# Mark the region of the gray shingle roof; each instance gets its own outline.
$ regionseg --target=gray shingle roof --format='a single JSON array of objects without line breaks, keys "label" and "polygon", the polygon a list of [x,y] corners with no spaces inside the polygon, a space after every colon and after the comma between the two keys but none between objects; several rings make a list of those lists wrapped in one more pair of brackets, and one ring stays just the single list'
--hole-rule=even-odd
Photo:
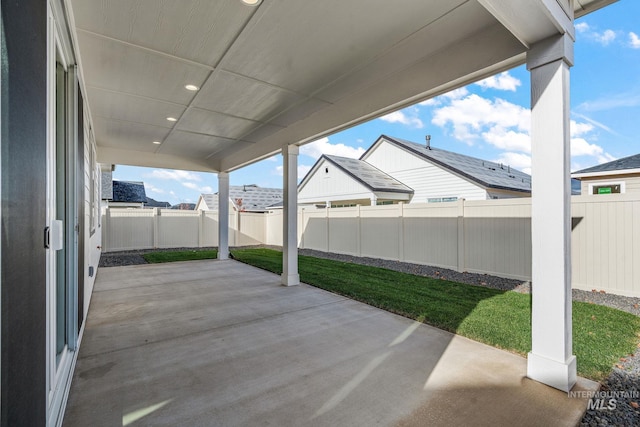
[{"label": "gray shingle roof", "polygon": [[[448,151],[433,147],[429,149],[424,145],[401,139],[381,135],[384,139],[403,148],[429,161],[488,188],[527,192],[531,192],[531,176],[509,166]],[[363,156],[367,154],[368,150]]]},{"label": "gray shingle roof", "polygon": [[330,155],[323,155],[320,159],[324,158],[337,166],[348,174],[371,190],[376,191],[402,193],[413,193],[412,189],[366,162],[362,160]]},{"label": "gray shingle roof", "polygon": [[619,159],[606,163],[598,165],[584,169],[574,172],[574,174],[601,172],[616,171],[632,169],[640,169],[640,154],[634,155]]},{"label": "gray shingle roof", "polygon": [[112,183],[113,193],[113,202],[119,202],[142,203],[147,201],[145,189],[143,182],[121,181],[114,180]]},{"label": "gray shingle roof", "polygon": [[[254,184],[241,186],[230,186],[229,189],[230,198],[238,210],[243,208],[247,211],[263,211],[283,200],[283,189],[267,188],[260,187]],[[218,193],[214,194],[201,194],[209,209],[214,210],[218,210]],[[239,198],[242,202],[240,207],[238,203]]]}]

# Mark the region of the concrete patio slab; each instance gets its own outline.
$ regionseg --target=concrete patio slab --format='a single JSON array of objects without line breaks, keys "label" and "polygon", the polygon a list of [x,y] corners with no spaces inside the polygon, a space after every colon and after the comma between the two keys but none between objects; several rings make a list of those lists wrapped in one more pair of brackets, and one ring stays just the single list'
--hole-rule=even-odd
[{"label": "concrete patio slab", "polygon": [[[185,262],[154,265],[103,268],[99,270],[66,412],[64,426],[241,426],[264,425],[284,426],[455,425],[576,425],[586,407],[586,400],[568,398],[566,394],[525,378],[526,359],[309,286],[282,287],[279,276],[230,260]],[[577,387],[582,390],[595,390],[598,384],[582,379]]]}]

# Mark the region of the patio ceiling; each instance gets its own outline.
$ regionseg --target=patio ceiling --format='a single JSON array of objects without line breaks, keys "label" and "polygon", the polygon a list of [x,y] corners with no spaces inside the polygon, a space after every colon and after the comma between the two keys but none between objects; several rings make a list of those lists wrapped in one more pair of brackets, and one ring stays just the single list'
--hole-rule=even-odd
[{"label": "patio ceiling", "polygon": [[[570,0],[405,0],[397,3],[386,0],[265,0],[257,7],[246,6],[241,0],[121,1],[71,0],[81,77],[92,118],[100,163],[105,163],[209,171],[229,171],[279,152],[284,144],[302,144],[523,63],[528,45],[557,33]],[[576,1],[574,7],[578,16],[612,2],[612,0]],[[189,83],[200,88],[196,92],[184,89]]]}]

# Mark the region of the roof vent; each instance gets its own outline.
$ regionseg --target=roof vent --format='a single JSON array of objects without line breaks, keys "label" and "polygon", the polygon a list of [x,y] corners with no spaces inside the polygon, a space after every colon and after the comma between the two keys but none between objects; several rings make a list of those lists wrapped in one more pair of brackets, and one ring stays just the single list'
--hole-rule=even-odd
[{"label": "roof vent", "polygon": [[431,135],[426,135],[425,140],[426,138],[426,148],[429,150],[431,150],[430,142],[431,140]]}]

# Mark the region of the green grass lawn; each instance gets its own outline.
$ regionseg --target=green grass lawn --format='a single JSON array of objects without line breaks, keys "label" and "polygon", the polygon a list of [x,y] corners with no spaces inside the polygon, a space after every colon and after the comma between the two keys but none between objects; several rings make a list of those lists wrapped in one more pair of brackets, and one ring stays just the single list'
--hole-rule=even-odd
[{"label": "green grass lawn", "polygon": [[159,263],[181,261],[199,260],[208,259],[213,259],[217,258],[217,250],[190,250],[188,251],[162,252],[155,252],[142,255],[143,257],[148,263]]},{"label": "green grass lawn", "polygon": [[[299,274],[303,282],[470,338],[500,348],[524,355],[531,349],[531,338],[530,295],[504,291],[401,273],[385,269],[310,257],[299,256]],[[599,305],[577,302],[573,302],[574,354],[578,357],[578,375],[600,381],[607,375],[619,358],[635,351],[640,333],[640,318],[631,314]],[[268,249],[240,249],[231,252],[236,260],[279,274],[282,272],[282,252]]]}]

